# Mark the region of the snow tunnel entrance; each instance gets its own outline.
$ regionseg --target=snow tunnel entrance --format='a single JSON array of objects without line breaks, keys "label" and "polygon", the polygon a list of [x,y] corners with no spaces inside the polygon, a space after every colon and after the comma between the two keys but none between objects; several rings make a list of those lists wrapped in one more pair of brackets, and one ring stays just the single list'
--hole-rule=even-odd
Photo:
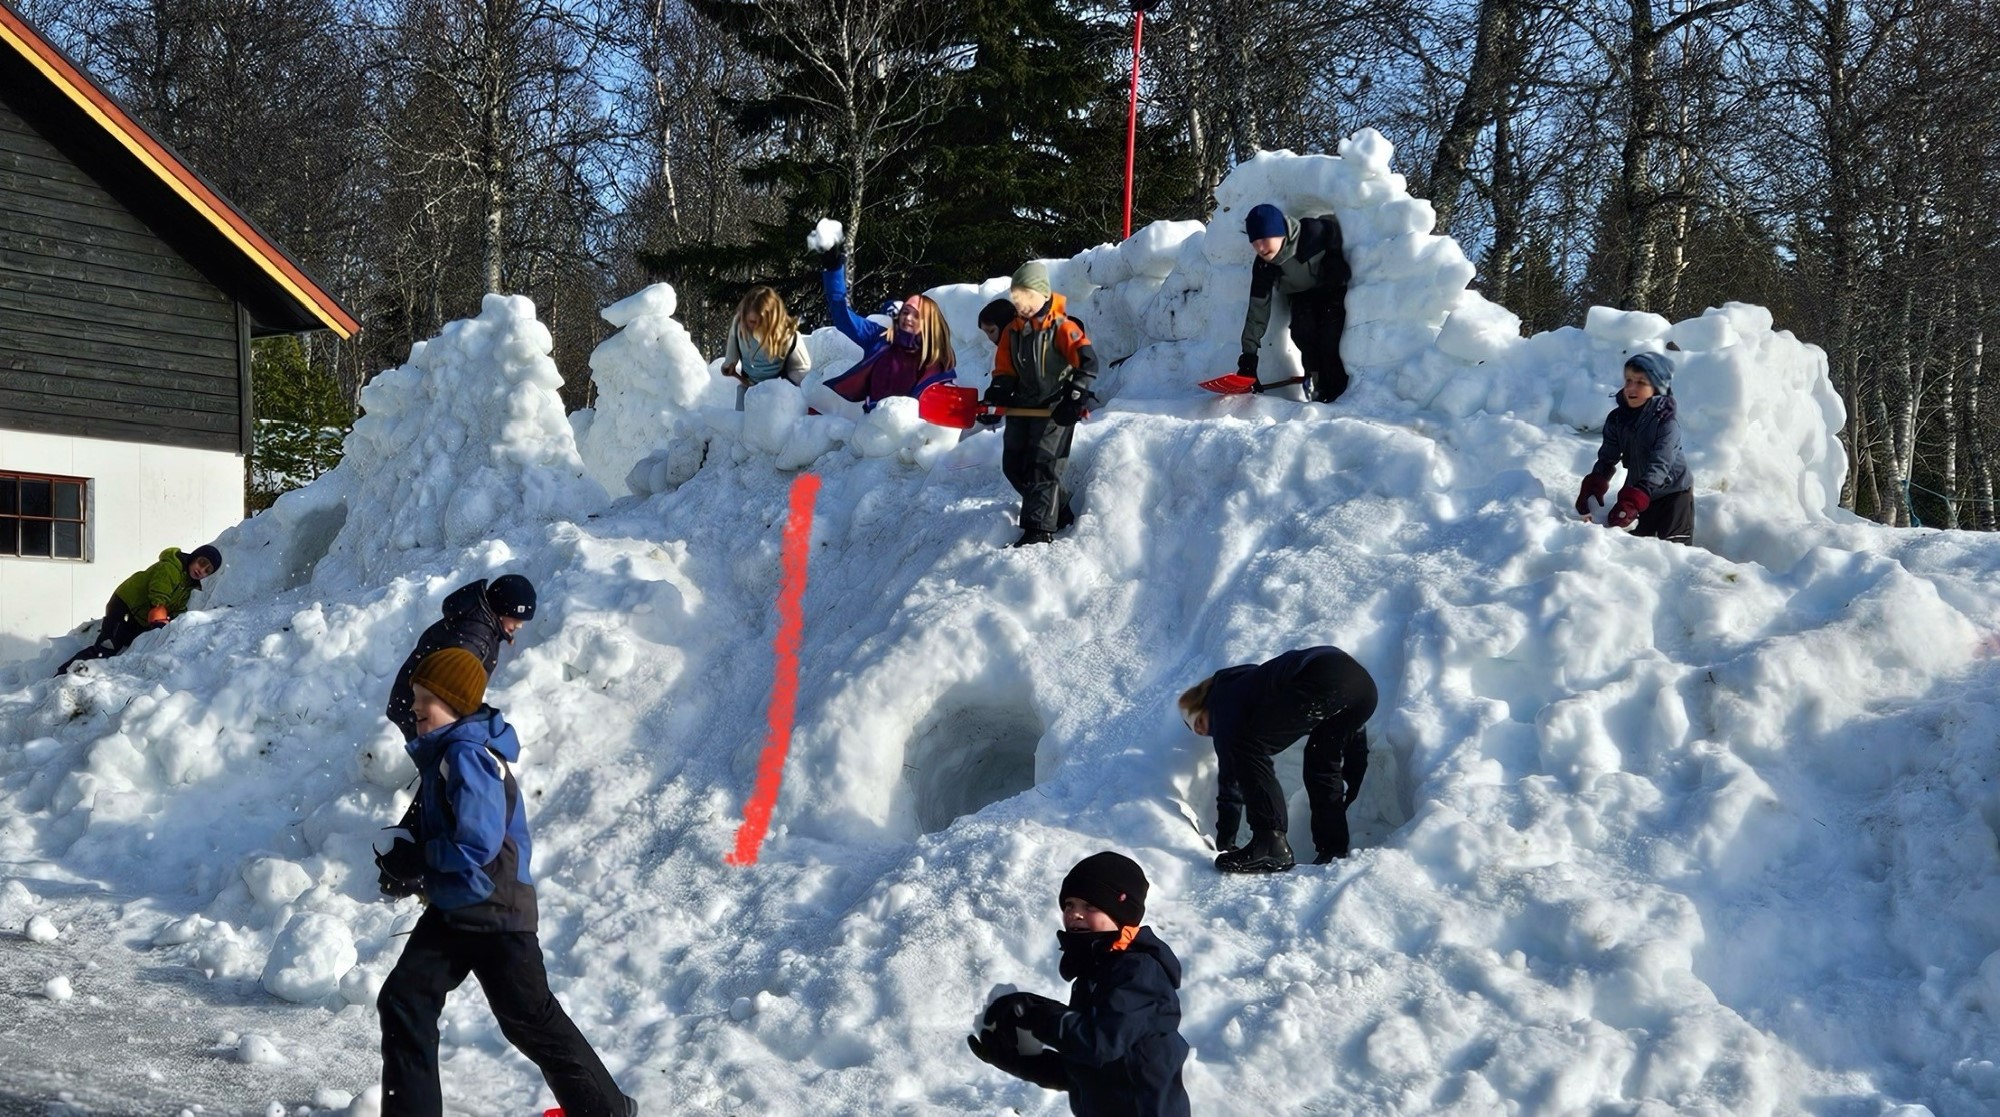
[{"label": "snow tunnel entrance", "polygon": [[1036,753],[1044,729],[1040,717],[1026,693],[998,696],[962,685],[945,694],[938,704],[940,715],[919,733],[906,750],[903,776],[920,832],[931,833],[945,829],[956,819],[1034,787]]}]

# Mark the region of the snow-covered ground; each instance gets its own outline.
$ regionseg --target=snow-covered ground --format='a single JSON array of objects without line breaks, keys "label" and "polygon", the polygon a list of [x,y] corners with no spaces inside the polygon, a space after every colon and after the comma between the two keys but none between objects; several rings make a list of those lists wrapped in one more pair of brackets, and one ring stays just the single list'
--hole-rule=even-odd
[{"label": "snow-covered ground", "polygon": [[[115,1113],[373,1111],[375,994],[417,909],[376,898],[370,840],[398,815],[410,766],[380,710],[396,666],[450,588],[508,570],[533,578],[543,604],[497,671],[492,698],[519,728],[552,982],[646,1113],[1065,1113],[1064,1100],[973,1061],[961,1038],[998,982],[1055,994],[1056,885],[1074,860],[1105,847],[1136,856],[1154,882],[1148,921],[1184,960],[1188,1083],[1198,1113],[1973,1115],[2000,1108],[1996,753],[2000,539],[1876,528],[1837,510],[1842,415],[1820,352],[1734,304],[1685,323],[1599,310],[1579,327],[1522,339],[1513,316],[1465,289],[1473,271],[1365,131],[1332,156],[1261,155],[1222,184],[1214,224],[1161,224],[1052,268],[1107,360],[1110,404],[1077,438],[1078,527],[1051,547],[1008,551],[1017,501],[999,475],[997,435],[945,435],[895,400],[864,418],[815,386],[759,385],[744,412],[672,318],[673,292],[649,288],[605,312],[621,330],[592,359],[601,407],[566,423],[546,335],[525,300],[494,298],[369,387],[342,466],[221,539],[229,563],[191,614],[81,677],[46,679],[77,637],[0,672],[0,920],[1,1092]],[[1213,669],[1320,642],[1353,651],[1382,687],[1351,861],[1270,878],[1223,878],[1209,864],[1213,753],[1177,720],[1173,696]],[[1341,215],[1355,276],[1345,350],[1357,386],[1336,406],[1201,394],[1193,382],[1232,366],[1250,258],[1241,215],[1256,202]],[[1697,548],[1679,548],[1580,523],[1570,507],[1626,353],[1672,345],[1698,504]],[[799,469],[819,476],[795,734],[771,834],[756,865],[726,865],[764,744],[784,516]],[[447,1010],[445,1078],[454,1113],[527,1114],[549,1098],[468,985]],[[1005,281],[941,289],[968,371],[987,367],[973,315]],[[811,340],[820,379],[856,355],[824,331]],[[1264,368],[1297,367],[1278,317]]]}]

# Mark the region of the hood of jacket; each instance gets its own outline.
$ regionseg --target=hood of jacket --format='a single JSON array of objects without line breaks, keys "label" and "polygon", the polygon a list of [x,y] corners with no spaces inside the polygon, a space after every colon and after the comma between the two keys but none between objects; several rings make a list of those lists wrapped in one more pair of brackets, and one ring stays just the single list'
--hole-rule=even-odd
[{"label": "hood of jacket", "polygon": [[1073,981],[1112,959],[1121,952],[1135,956],[1150,957],[1162,967],[1172,987],[1179,989],[1182,979],[1182,966],[1174,952],[1147,927],[1141,926],[1121,948],[1118,941],[1124,936],[1124,931],[1059,931],[1057,935],[1061,957],[1059,969],[1064,979]]},{"label": "hood of jacket", "polygon": [[477,617],[493,621],[492,610],[486,599],[487,580],[481,579],[459,587],[446,597],[441,605],[441,613],[445,618],[455,620],[468,617]]},{"label": "hood of jacket", "polygon": [[1626,405],[1622,388],[1611,395],[1616,405],[1616,413],[1635,419],[1648,414],[1654,414],[1661,419],[1674,419],[1677,414],[1676,398],[1670,394],[1657,394],[1636,409]]}]

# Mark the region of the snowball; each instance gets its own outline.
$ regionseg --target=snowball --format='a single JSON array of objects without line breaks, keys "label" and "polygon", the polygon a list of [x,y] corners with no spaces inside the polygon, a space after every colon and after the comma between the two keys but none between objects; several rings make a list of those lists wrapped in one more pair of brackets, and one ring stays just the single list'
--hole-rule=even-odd
[{"label": "snowball", "polygon": [[820,218],[806,240],[809,251],[822,252],[837,246],[842,242],[844,230],[841,222],[828,218]]},{"label": "snowball", "polygon": [[352,1092],[330,1087],[319,1087],[312,1096],[312,1108],[327,1110],[342,1110],[350,1106],[355,1098]]},{"label": "snowball", "polygon": [[69,977],[59,975],[49,979],[43,984],[42,993],[49,1000],[60,1002],[67,1001],[73,997],[73,990]]},{"label": "snowball", "polygon": [[38,914],[30,918],[26,926],[26,936],[32,943],[48,943],[57,940],[59,932],[54,923],[44,915]]},{"label": "snowball", "polygon": [[752,386],[744,397],[743,436],[745,442],[765,453],[776,454],[782,451],[790,439],[794,425],[805,416],[808,409],[802,390],[782,377]]},{"label": "snowball", "polygon": [[265,965],[262,978],[263,987],[275,996],[297,1003],[315,1002],[340,992],[340,978],[355,966],[358,956],[352,934],[341,920],[323,913],[303,913],[293,917],[278,936]]},{"label": "snowball", "polygon": [[243,1064],[271,1066],[284,1064],[288,1061],[280,1052],[276,1044],[269,1038],[255,1034],[243,1034],[238,1041],[235,1052],[236,1061]]},{"label": "snowball", "polygon": [[382,1088],[379,1083],[367,1087],[348,1104],[343,1117],[380,1117],[382,1110]]},{"label": "snowball", "polygon": [[294,862],[272,856],[260,856],[247,861],[241,871],[241,876],[253,900],[266,909],[281,907],[291,903],[313,886],[313,879],[304,867]]},{"label": "snowball", "polygon": [[168,946],[183,945],[197,938],[213,925],[212,921],[197,913],[179,919],[170,921],[163,925],[151,941],[154,946]]},{"label": "snowball", "polygon": [[338,986],[339,995],[350,1005],[370,1006],[374,1004],[386,979],[385,975],[365,967],[356,966],[341,977]]}]

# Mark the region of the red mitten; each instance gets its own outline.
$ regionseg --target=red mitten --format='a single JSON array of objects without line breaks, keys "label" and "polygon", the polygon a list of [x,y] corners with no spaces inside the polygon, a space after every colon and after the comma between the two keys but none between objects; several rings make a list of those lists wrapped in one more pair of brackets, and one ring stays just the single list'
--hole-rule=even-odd
[{"label": "red mitten", "polygon": [[1619,493],[1617,502],[1606,519],[1606,526],[1614,528],[1624,528],[1630,525],[1646,510],[1650,503],[1650,498],[1643,490],[1632,486],[1625,486]]},{"label": "red mitten", "polygon": [[1589,502],[1593,497],[1601,502],[1608,490],[1608,477],[1600,476],[1593,473],[1585,476],[1582,481],[1575,507],[1580,516],[1590,516]]}]

